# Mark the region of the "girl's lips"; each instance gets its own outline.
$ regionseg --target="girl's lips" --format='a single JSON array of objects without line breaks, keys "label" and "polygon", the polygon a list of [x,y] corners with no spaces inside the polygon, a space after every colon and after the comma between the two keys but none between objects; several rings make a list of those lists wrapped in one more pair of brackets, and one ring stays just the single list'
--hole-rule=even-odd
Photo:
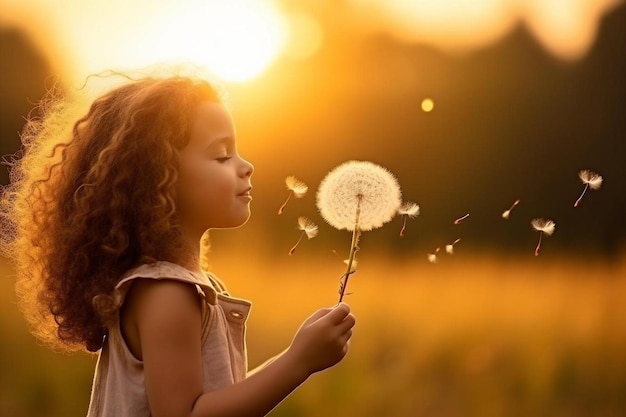
[{"label": "girl's lips", "polygon": [[251,193],[252,187],[249,188],[243,192],[237,195],[240,197],[244,197],[251,198]]},{"label": "girl's lips", "polygon": [[249,193],[245,194],[242,194],[238,195],[238,198],[245,201],[252,201],[253,198],[252,197]]}]

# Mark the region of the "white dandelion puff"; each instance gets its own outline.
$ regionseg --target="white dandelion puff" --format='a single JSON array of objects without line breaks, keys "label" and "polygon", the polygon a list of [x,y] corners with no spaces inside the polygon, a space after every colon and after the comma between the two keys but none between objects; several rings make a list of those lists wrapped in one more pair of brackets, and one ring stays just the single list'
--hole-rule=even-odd
[{"label": "white dandelion puff", "polygon": [[590,170],[581,170],[578,174],[581,181],[585,186],[581,194],[574,204],[574,207],[578,207],[584,195],[588,188],[595,190],[599,189],[601,186],[603,181],[603,177]]},{"label": "white dandelion puff", "polygon": [[324,220],[337,229],[352,231],[355,227],[355,219],[358,211],[360,212],[359,216],[358,227],[361,231],[367,231],[378,228],[392,219],[396,214],[401,203],[401,193],[399,185],[393,174],[383,167],[367,161],[349,161],[338,166],[327,174],[320,184],[317,194],[317,206]]},{"label": "white dandelion puff", "polygon": [[461,241],[461,238],[457,238],[455,241],[450,244],[445,245],[445,249],[446,253],[451,254],[455,253],[454,252],[454,245],[455,245]]},{"label": "white dandelion puff", "polygon": [[324,220],[336,229],[353,231],[349,258],[346,272],[342,278],[339,301],[342,301],[350,274],[353,273],[352,266],[361,232],[378,228],[389,221],[396,215],[401,204],[401,191],[397,180],[393,174],[383,167],[367,161],[348,161],[331,170],[322,181],[318,189],[316,201],[318,209]]},{"label": "white dandelion puff", "polygon": [[536,218],[531,221],[531,225],[534,230],[540,232],[539,240],[535,250],[535,256],[538,256],[540,249],[542,241],[542,237],[545,233],[547,236],[551,236],[554,233],[556,225],[555,222],[549,219],[546,220],[542,218]]},{"label": "white dandelion puff", "polygon": [[309,240],[317,236],[319,230],[317,225],[312,221],[306,217],[300,216],[297,221],[298,221],[298,229],[302,231],[298,240],[294,246],[289,250],[289,255],[293,254],[305,235],[306,235]]},{"label": "white dandelion puff", "polygon": [[437,263],[438,261],[437,253],[441,250],[440,249],[438,246],[433,253],[428,253],[427,256],[427,260],[431,263]]},{"label": "white dandelion puff", "polygon": [[502,218],[504,219],[508,219],[510,216],[511,211],[520,203],[520,199],[516,199],[509,209],[505,210],[502,214]]},{"label": "white dandelion puff", "polygon": [[403,222],[402,227],[400,231],[400,235],[401,237],[405,236],[407,219],[409,218],[413,218],[419,215],[420,211],[420,207],[416,203],[410,202],[404,202],[398,210],[398,214],[403,217]]},{"label": "white dandelion puff", "polygon": [[292,195],[296,198],[300,198],[307,194],[308,186],[303,182],[298,179],[294,176],[288,176],[285,180],[286,187],[289,191],[288,197],[278,210],[279,215],[283,213],[287,204],[290,199]]}]

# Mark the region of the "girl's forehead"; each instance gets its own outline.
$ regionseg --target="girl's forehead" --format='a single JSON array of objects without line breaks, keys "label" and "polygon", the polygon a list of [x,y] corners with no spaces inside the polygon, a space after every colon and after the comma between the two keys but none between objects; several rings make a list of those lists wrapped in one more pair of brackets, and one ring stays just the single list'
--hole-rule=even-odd
[{"label": "girl's forehead", "polygon": [[227,137],[235,138],[235,128],[232,116],[228,110],[222,103],[207,101],[200,104],[195,112],[192,124],[190,141],[200,140],[204,143],[213,139]]},{"label": "girl's forehead", "polygon": [[222,103],[211,101],[204,101],[198,105],[195,115],[196,122],[203,123],[209,123],[218,125],[222,124],[231,125],[233,124],[232,117],[229,111]]}]

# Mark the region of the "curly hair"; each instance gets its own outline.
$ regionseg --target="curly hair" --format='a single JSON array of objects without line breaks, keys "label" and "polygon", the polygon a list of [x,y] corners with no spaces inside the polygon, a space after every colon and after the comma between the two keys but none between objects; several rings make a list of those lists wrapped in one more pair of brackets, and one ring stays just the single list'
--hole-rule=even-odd
[{"label": "curly hair", "polygon": [[94,352],[101,348],[108,326],[117,314],[112,295],[115,286],[125,271],[141,263],[163,260],[179,262],[185,257],[175,210],[175,190],[178,168],[178,152],[189,140],[191,122],[196,108],[203,101],[222,102],[222,98],[214,86],[205,80],[180,76],[170,76],[163,78],[146,77],[120,86],[98,97],[79,118],[71,99],[51,93],[39,105],[40,117],[30,117],[21,135],[23,145],[22,156],[10,162],[11,183],[2,190],[0,208],[1,250],[14,262],[17,273],[16,289],[21,307],[36,336],[51,346],[71,351],[85,349]]}]

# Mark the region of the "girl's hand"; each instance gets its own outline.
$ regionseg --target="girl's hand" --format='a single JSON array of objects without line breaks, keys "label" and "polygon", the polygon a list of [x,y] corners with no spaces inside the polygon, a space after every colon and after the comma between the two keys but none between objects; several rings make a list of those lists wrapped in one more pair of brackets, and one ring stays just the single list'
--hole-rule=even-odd
[{"label": "girl's hand", "polygon": [[297,366],[301,366],[303,371],[308,375],[325,369],[334,365],[343,359],[347,352],[355,319],[346,303],[341,303],[333,308],[326,308],[318,310],[303,322],[287,351],[288,355],[292,356]]}]

